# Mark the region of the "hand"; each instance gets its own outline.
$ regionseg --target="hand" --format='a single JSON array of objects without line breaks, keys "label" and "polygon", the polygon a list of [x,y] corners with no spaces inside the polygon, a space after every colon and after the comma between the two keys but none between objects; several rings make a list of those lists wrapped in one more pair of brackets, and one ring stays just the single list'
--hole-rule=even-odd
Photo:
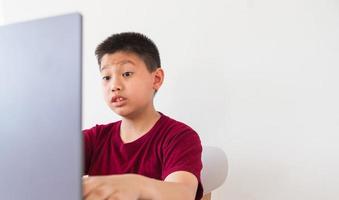
[{"label": "hand", "polygon": [[138,175],[132,174],[126,174],[122,175],[98,176],[83,177],[83,194],[84,200],[138,200],[140,195],[140,188],[141,184],[139,183],[139,179]]}]

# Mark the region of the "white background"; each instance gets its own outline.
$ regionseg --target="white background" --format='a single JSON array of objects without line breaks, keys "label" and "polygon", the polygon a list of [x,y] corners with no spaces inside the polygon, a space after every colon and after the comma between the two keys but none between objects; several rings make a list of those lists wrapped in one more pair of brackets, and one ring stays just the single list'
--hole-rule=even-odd
[{"label": "white background", "polygon": [[88,128],[98,124],[110,122],[119,119],[108,109],[103,100],[100,85],[100,79],[94,53],[95,46],[110,34],[125,31],[134,31],[143,32],[155,41],[159,48],[166,77],[165,83],[155,99],[158,110],[172,117],[187,123],[197,130],[204,144],[221,147],[228,155],[230,167],[230,174],[225,184],[213,193],[214,199],[247,200],[316,200],[339,199],[339,105],[338,81],[339,69],[339,1],[331,0],[216,0],[204,1],[190,0],[184,1],[174,0],[168,1],[150,0],[138,1],[126,0],[122,1],[106,0],[87,1],[81,0],[32,0],[28,1],[10,0],[1,0],[0,5],[0,22],[9,23],[77,11],[83,12],[84,20],[84,80],[83,127]]}]

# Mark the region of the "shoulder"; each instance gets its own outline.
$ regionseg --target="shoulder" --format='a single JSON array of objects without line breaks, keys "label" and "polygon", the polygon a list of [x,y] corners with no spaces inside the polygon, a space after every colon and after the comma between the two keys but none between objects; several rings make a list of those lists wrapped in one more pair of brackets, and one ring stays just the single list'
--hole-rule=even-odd
[{"label": "shoulder", "polygon": [[167,144],[172,143],[176,143],[186,141],[190,141],[194,143],[194,142],[201,143],[200,140],[198,133],[192,128],[188,125],[184,123],[162,114],[164,119],[163,120],[163,127],[162,129],[166,130],[166,136]]},{"label": "shoulder", "polygon": [[86,129],[85,129],[82,131],[85,138],[85,139],[90,140],[95,140],[99,139],[103,137],[107,137],[110,134],[116,131],[113,131],[120,127],[120,125],[121,121],[117,121],[115,122],[114,122],[106,124],[97,124],[93,127]]},{"label": "shoulder", "polygon": [[191,127],[183,122],[181,122],[177,120],[165,115],[161,113],[162,117],[163,118],[162,123],[166,129],[170,130],[171,131],[177,131],[181,132],[186,131],[191,131],[196,133]]}]

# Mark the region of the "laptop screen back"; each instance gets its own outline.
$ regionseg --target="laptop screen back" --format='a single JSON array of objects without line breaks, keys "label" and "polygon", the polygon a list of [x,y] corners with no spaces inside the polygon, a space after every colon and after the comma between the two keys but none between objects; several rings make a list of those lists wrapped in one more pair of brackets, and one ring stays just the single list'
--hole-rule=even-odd
[{"label": "laptop screen back", "polygon": [[1,199],[14,200],[26,199],[31,200],[76,200],[81,198],[82,152],[81,117],[81,91],[82,17],[77,13],[9,25],[0,27],[0,159],[0,193]]}]

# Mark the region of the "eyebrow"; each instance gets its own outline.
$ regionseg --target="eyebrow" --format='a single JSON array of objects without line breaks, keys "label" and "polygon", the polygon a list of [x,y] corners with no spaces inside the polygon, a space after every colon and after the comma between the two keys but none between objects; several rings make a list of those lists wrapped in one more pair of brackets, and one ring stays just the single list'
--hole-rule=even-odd
[{"label": "eyebrow", "polygon": [[[113,64],[120,65],[130,64],[134,65],[135,63],[129,60],[124,60],[117,63],[115,63]],[[112,65],[104,65],[101,69],[100,67],[100,71],[101,71],[109,67],[110,66]]]}]

